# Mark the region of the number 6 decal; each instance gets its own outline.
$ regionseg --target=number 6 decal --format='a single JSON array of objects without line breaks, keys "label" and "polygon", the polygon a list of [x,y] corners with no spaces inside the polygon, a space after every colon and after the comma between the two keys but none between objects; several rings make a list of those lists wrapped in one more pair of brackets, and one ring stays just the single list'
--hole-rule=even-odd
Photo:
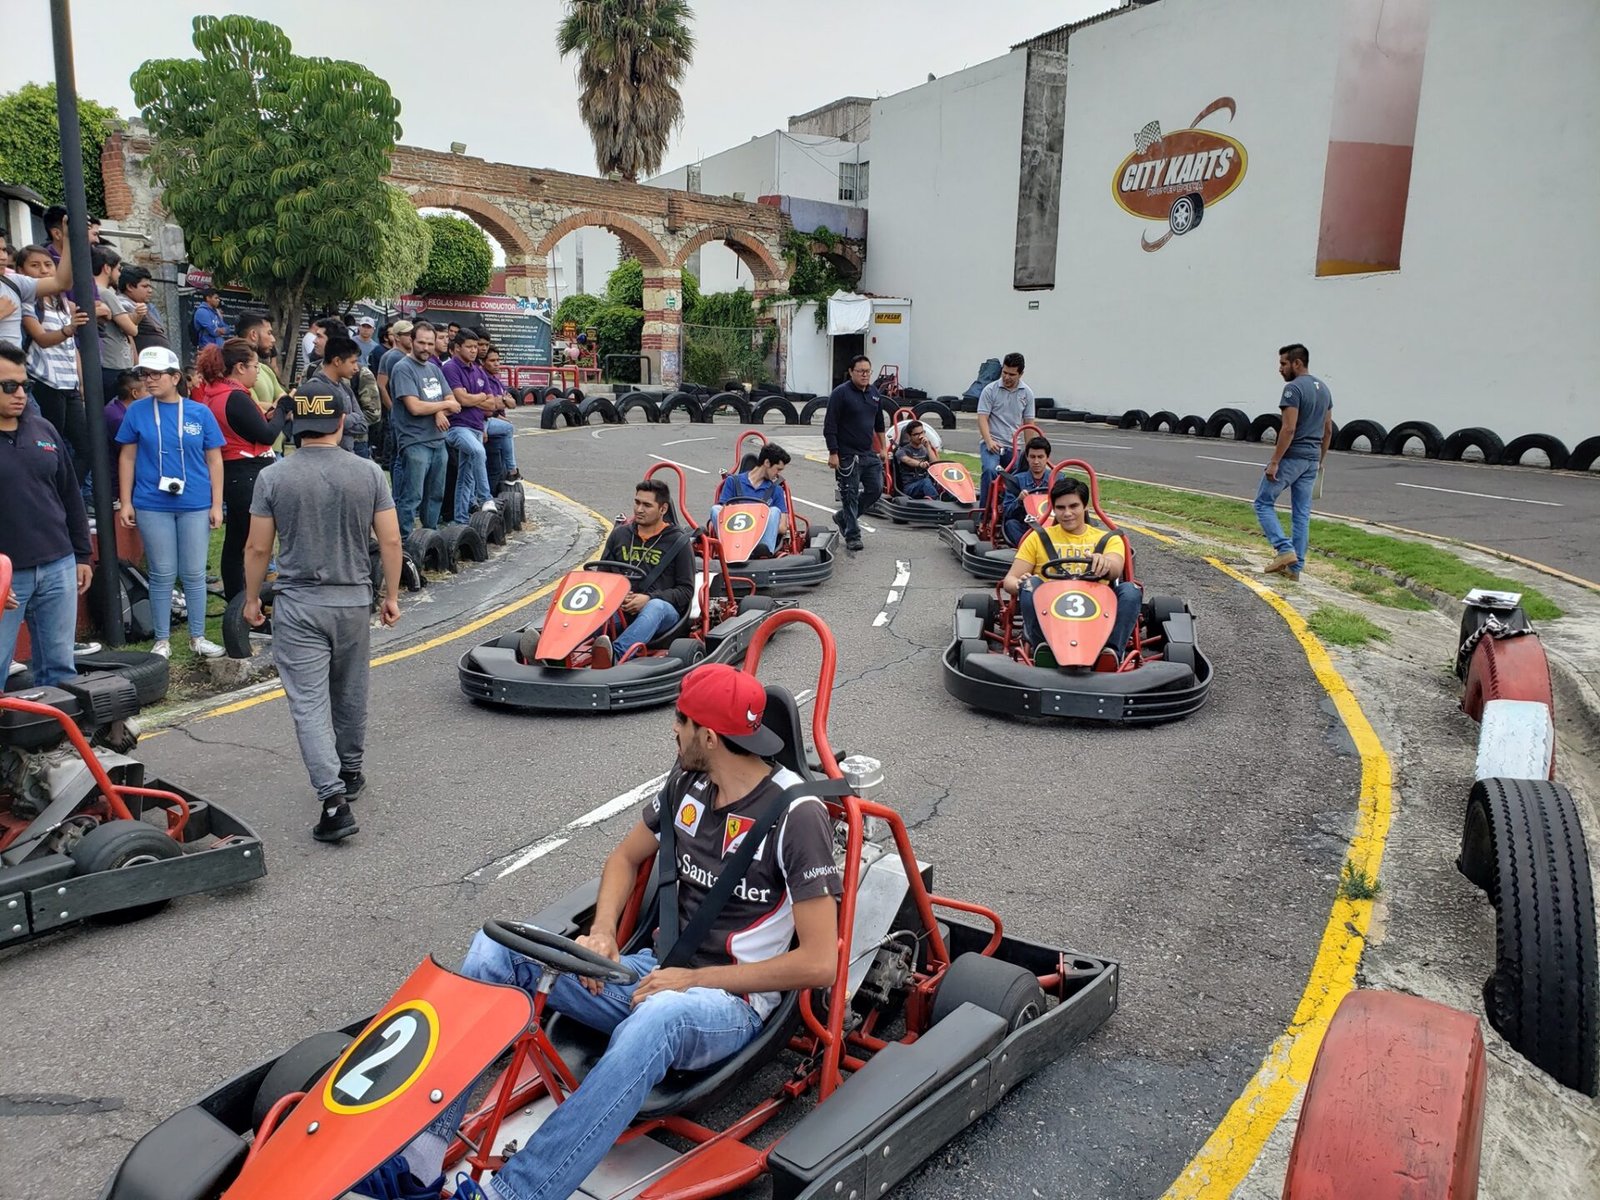
[{"label": "number 6 decal", "polygon": [[324,1087],[324,1103],[331,1111],[349,1114],[365,1113],[398,1097],[414,1083],[430,1061],[438,1042],[439,1026],[436,1010],[424,1000],[408,1001],[375,1020],[334,1066]]}]

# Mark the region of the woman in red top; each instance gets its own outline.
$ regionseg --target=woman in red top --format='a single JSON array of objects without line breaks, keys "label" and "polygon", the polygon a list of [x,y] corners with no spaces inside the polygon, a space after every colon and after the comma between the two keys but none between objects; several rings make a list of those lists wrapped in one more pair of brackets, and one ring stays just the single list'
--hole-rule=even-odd
[{"label": "woman in red top", "polygon": [[196,365],[204,380],[201,398],[215,417],[223,433],[223,499],[225,511],[225,529],[220,565],[225,597],[230,600],[244,588],[243,556],[250,525],[250,507],[257,475],[274,461],[272,446],[283,432],[288,406],[281,401],[274,409],[264,412],[250,394],[259,368],[256,351],[242,339],[231,338],[219,346],[207,346],[197,355]]}]

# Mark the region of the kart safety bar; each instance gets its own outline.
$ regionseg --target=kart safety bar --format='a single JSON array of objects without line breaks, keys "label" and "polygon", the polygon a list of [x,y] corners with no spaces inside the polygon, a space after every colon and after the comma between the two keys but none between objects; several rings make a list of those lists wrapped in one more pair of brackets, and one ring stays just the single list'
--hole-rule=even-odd
[{"label": "kart safety bar", "polygon": [[658,462],[647,470],[644,477],[647,481],[653,479],[658,472],[670,471],[676,474],[678,482],[678,495],[677,510],[688,523],[691,530],[698,535],[703,531],[689,508],[687,498],[687,481],[685,472],[679,464],[671,462]]}]

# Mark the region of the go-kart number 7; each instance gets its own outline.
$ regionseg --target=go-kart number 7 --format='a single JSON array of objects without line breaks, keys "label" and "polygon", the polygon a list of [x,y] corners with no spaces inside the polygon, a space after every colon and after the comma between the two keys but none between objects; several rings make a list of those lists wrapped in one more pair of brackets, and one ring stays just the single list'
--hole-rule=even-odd
[{"label": "go-kart number 7", "polygon": [[411,1004],[393,1012],[385,1022],[362,1037],[347,1055],[330,1080],[327,1095],[329,1107],[345,1111],[364,1111],[388,1102],[411,1085],[430,1059],[437,1039],[437,1021],[430,1007]]}]

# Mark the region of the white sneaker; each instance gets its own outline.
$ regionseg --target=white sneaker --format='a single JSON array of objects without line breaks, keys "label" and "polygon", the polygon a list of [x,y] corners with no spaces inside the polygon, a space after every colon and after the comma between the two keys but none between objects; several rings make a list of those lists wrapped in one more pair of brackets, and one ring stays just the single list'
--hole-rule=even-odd
[{"label": "white sneaker", "polygon": [[81,656],[92,655],[100,653],[103,648],[101,643],[93,641],[76,643],[75,642],[73,650],[74,656]]},{"label": "white sneaker", "polygon": [[19,674],[24,671],[28,670],[28,664],[22,662],[12,661],[8,668],[7,678]]},{"label": "white sneaker", "polygon": [[167,639],[160,639],[155,642],[152,647],[151,652],[161,657],[170,659],[171,653],[170,641]]},{"label": "white sneaker", "polygon": [[490,512],[498,514],[500,510],[495,500],[491,498],[482,504],[480,511]]},{"label": "white sneaker", "polygon": [[225,652],[224,648],[204,637],[200,637],[191,640],[191,648],[194,653],[203,658],[215,658],[223,656]]}]

